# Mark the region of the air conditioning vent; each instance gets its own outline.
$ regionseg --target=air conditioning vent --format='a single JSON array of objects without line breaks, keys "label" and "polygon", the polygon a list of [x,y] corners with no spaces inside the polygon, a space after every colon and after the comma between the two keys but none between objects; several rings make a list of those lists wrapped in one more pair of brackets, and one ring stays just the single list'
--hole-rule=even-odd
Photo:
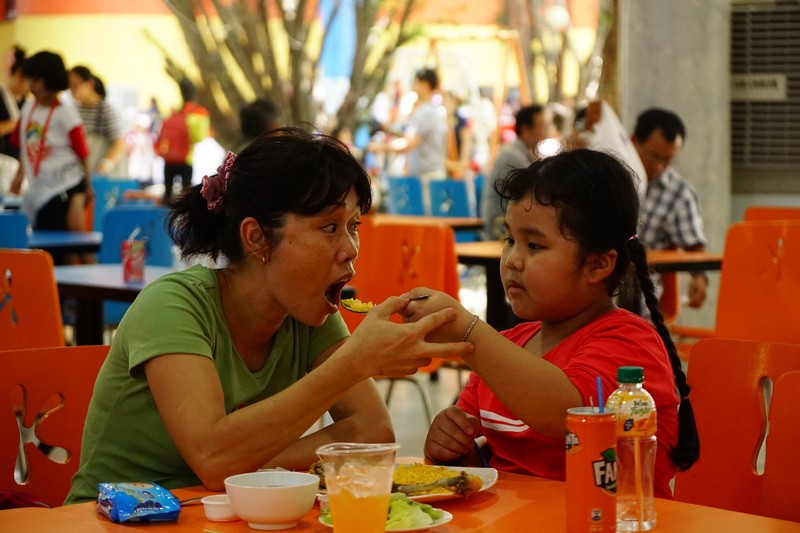
[{"label": "air conditioning vent", "polygon": [[733,3],[731,7],[731,100],[731,136],[732,164],[734,172],[754,170],[800,171],[800,1],[763,3],[762,2]]}]

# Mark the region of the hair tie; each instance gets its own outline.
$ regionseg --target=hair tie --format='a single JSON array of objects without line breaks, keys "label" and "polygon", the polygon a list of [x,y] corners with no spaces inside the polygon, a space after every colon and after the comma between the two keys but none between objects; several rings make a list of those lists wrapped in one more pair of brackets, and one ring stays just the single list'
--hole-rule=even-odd
[{"label": "hair tie", "polygon": [[628,241],[637,240],[638,238],[638,234],[633,234],[626,240]]},{"label": "hair tie", "polygon": [[227,152],[224,160],[217,170],[217,174],[210,176],[207,175],[202,177],[201,195],[206,200],[208,210],[215,214],[221,213],[223,206],[223,196],[227,188],[227,184],[230,177],[230,173],[234,162],[237,156],[231,152]]}]

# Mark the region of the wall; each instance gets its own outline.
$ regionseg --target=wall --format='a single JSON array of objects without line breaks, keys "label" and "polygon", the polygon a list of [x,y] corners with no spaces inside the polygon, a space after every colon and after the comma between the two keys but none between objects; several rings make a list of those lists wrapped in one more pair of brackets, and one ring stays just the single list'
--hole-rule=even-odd
[{"label": "wall", "polygon": [[[639,112],[651,106],[668,108],[679,114],[686,124],[687,132],[685,147],[674,163],[675,168],[694,185],[700,197],[709,250],[719,252],[723,251],[725,232],[730,221],[731,206],[729,49],[730,45],[730,0],[620,0],[619,112],[622,120],[631,130]],[[713,325],[718,277],[714,274],[711,278],[712,296],[699,313],[685,313],[694,324]]]}]

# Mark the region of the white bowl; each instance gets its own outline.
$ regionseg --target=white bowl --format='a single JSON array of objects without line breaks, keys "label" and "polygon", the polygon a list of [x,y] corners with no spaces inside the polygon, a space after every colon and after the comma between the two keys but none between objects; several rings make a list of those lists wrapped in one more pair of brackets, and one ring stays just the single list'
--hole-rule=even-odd
[{"label": "white bowl", "polygon": [[238,520],[239,518],[234,511],[229,498],[228,494],[217,494],[204,497],[201,500],[204,507],[204,512],[207,519],[213,521],[227,521]]},{"label": "white bowl", "polygon": [[225,479],[224,483],[235,513],[253,529],[268,530],[291,529],[312,508],[318,491],[319,478],[314,474],[276,470],[277,471],[262,471],[231,476]]}]

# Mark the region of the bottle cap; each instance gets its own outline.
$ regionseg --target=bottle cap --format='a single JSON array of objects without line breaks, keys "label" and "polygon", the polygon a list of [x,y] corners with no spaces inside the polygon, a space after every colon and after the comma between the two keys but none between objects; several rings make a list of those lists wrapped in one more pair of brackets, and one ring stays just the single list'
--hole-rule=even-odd
[{"label": "bottle cap", "polygon": [[639,366],[624,366],[618,368],[618,383],[644,383],[643,367]]}]

